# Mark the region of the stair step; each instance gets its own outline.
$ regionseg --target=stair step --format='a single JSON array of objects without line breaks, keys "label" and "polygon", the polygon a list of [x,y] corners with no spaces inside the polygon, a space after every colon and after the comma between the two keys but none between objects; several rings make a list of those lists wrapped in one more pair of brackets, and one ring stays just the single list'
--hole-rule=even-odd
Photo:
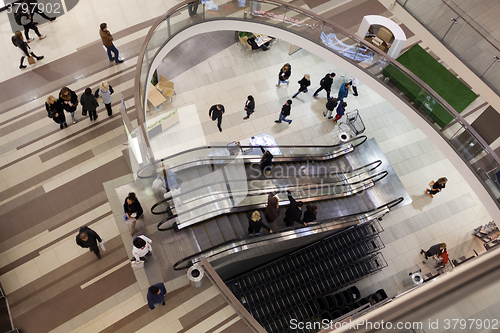
[{"label": "stair step", "polygon": [[204,225],[200,225],[198,226],[192,227],[195,236],[199,246],[202,251],[208,249],[213,246],[212,245],[209,238],[207,233],[204,227]]},{"label": "stair step", "polygon": [[243,229],[243,226],[242,226],[240,221],[236,214],[231,214],[233,215],[228,215],[227,217],[229,221],[233,231],[235,233],[236,237],[240,237],[246,235],[247,233],[245,229]]},{"label": "stair step", "polygon": [[236,238],[235,232],[233,230],[230,222],[227,216],[222,216],[216,220],[217,223],[224,239],[224,241],[228,241],[233,239]]},{"label": "stair step", "polygon": [[217,223],[215,220],[212,220],[203,224],[207,232],[209,238],[213,246],[220,244],[224,242],[224,239]]}]

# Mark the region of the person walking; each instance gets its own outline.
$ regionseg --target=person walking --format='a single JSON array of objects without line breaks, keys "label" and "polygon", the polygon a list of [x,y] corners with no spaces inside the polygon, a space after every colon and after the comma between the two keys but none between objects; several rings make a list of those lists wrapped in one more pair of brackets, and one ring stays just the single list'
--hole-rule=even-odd
[{"label": "person walking", "polygon": [[424,193],[429,194],[432,199],[434,195],[440,192],[441,192],[442,189],[444,189],[446,184],[448,180],[446,177],[441,177],[443,178],[439,178],[436,182],[433,181],[428,185],[431,186],[431,189],[426,189]]},{"label": "person walking", "polygon": [[317,218],[317,206],[315,205],[308,205],[306,206],[306,210],[304,213],[303,222],[312,222],[316,220]]},{"label": "person walking", "polygon": [[21,55],[20,64],[19,69],[23,69],[27,67],[28,66],[24,65],[24,61],[25,57],[29,57],[31,56],[35,58],[37,60],[41,60],[45,57],[43,56],[39,56],[35,55],[29,46],[23,39],[22,33],[20,31],[16,31],[14,35],[11,39],[13,44],[13,45],[17,47]]},{"label": "person walking", "polygon": [[75,114],[78,104],[78,98],[75,92],[71,90],[67,87],[63,87],[60,92],[59,96],[59,100],[62,104],[63,108],[67,112],[71,114],[73,124],[74,123],[76,123]]},{"label": "person walking", "polygon": [[283,121],[288,122],[288,124],[292,124],[292,120],[289,120],[285,118],[290,115],[291,109],[292,100],[287,100],[287,101],[283,106],[279,116],[279,119],[274,122],[276,123],[280,123]]},{"label": "person walking", "polygon": [[259,163],[259,165],[261,172],[268,176],[270,175],[272,167],[272,160],[274,156],[271,154],[269,150],[265,150],[262,146],[260,146],[261,152],[262,150],[263,155]]},{"label": "person walking", "polygon": [[[25,0],[24,2],[28,5],[29,11],[32,15],[34,18],[34,14],[38,14],[47,20],[51,22],[57,19],[55,18],[57,17],[52,17],[52,18],[46,15],[42,9],[40,7],[37,0]],[[34,22],[32,23],[36,24],[38,23]]]},{"label": "person walking", "polygon": [[80,103],[82,106],[82,116],[86,116],[88,110],[90,120],[96,120],[98,116],[96,110],[99,105],[96,99],[92,93],[92,92],[91,88],[86,88],[80,99]]},{"label": "person walking", "polygon": [[60,125],[60,127],[61,131],[64,127],[68,127],[67,126],[65,115],[62,106],[57,100],[54,96],[51,95],[46,99],[45,106],[48,113],[48,117],[53,119],[54,121]]},{"label": "person walking", "polygon": [[96,232],[89,228],[85,226],[81,227],[77,236],[76,237],[76,242],[80,247],[84,248],[88,248],[96,255],[98,259],[101,259],[98,243],[102,243],[102,239]]},{"label": "person walking", "polygon": [[298,202],[293,198],[291,193],[289,190],[287,191],[289,202],[290,200],[290,204],[285,213],[285,216],[284,221],[287,227],[293,226],[292,225],[296,222],[302,224],[307,227],[307,223],[302,221],[302,212],[303,202],[300,201]]},{"label": "person walking", "polygon": [[446,243],[440,243],[432,246],[426,251],[425,252],[422,248],[420,253],[424,255],[426,260],[430,257],[434,257],[437,261],[438,260],[438,256],[442,253],[440,252],[446,251],[446,247],[447,247]]},{"label": "person walking", "polygon": [[298,82],[300,85],[298,92],[294,95],[291,97],[294,98],[301,92],[308,92],[308,91],[307,87],[311,85],[310,79],[310,75],[309,74],[305,74],[303,78],[299,81]]},{"label": "person walking", "polygon": [[353,96],[358,96],[357,85],[358,87],[359,81],[357,78],[353,77],[352,76],[350,83],[352,87],[353,92],[354,92]]},{"label": "person walking", "polygon": [[29,31],[30,29],[34,31],[39,38],[41,40],[45,38],[47,34],[41,34],[36,26],[33,21],[32,17],[29,12],[23,12],[22,8],[21,10],[20,10],[18,9],[15,13],[14,15],[16,23],[23,26],[26,39],[26,42],[29,43],[34,40],[34,38],[30,38],[29,35]]},{"label": "person walking", "polygon": [[[107,28],[107,24],[105,23],[101,23],[99,33],[104,46],[106,47],[109,60],[109,61],[113,61],[114,60],[116,64],[123,63],[123,60],[119,59],[119,52],[113,43],[113,37],[112,35]],[[113,53],[115,57],[112,57],[111,53]]]},{"label": "person walking", "polygon": [[217,126],[220,132],[222,132],[221,124],[222,120],[222,115],[224,114],[225,110],[224,106],[220,104],[215,104],[217,105],[213,105],[209,110],[209,116],[212,120],[213,121],[217,120]]},{"label": "person walking", "polygon": [[245,109],[246,113],[246,117],[242,118],[245,120],[249,119],[250,115],[254,113],[255,105],[254,99],[253,96],[249,95],[247,98],[244,109]]},{"label": "person walking", "polygon": [[275,193],[269,193],[268,198],[267,205],[265,211],[265,217],[268,223],[272,222],[277,219],[280,215],[279,208],[279,199],[277,195],[277,191],[273,192]]},{"label": "person walking", "polygon": [[115,92],[114,91],[111,85],[109,85],[106,81],[102,81],[98,89],[94,92],[94,97],[97,98],[101,97],[104,104],[106,108],[108,116],[112,116],[112,109],[111,107],[112,99],[111,95]]},{"label": "person walking", "polygon": [[339,90],[337,99],[340,104],[342,104],[344,98],[347,98],[348,94],[348,90],[350,86],[350,85],[349,81],[348,83],[343,83],[340,88]]},{"label": "person walking", "polygon": [[166,289],[163,283],[158,283],[153,285],[148,288],[147,298],[148,306],[150,310],[154,310],[159,304],[165,305],[165,300],[164,298],[167,293]]},{"label": "person walking", "polygon": [[275,86],[279,87],[282,82],[285,83],[289,84],[289,81],[286,81],[290,78],[291,74],[291,65],[288,63],[286,63],[280,70],[278,78],[278,84]]},{"label": "person walking", "polygon": [[345,107],[348,105],[346,104],[348,103],[344,102],[340,104],[339,104],[337,108],[336,113],[337,113],[334,119],[333,120],[336,125],[338,123],[338,119],[339,121],[345,113]]},{"label": "person walking", "polygon": [[143,217],[143,209],[134,192],[130,192],[125,200],[123,207],[124,207],[125,216],[125,220],[131,219],[132,221],[130,233],[132,237],[133,236],[135,232],[136,221],[141,218]]},{"label": "person walking", "polygon": [[323,112],[324,117],[327,117],[327,119],[332,119],[333,117],[332,115],[333,111],[337,105],[337,99],[335,98],[329,98],[326,104],[326,110],[327,111]]},{"label": "person walking", "polygon": [[261,229],[262,228],[266,229],[272,233],[274,232],[268,227],[268,226],[263,223],[261,215],[258,211],[254,211],[251,215],[248,216],[248,220],[249,224],[248,230],[249,234],[255,233],[259,233]]},{"label": "person walking", "polygon": [[327,93],[327,98],[329,101],[330,97],[331,87],[333,82],[333,78],[337,75],[336,74],[332,72],[333,73],[326,74],[324,78],[322,78],[320,82],[320,86],[313,95],[313,97],[317,97],[320,91],[324,89]]},{"label": "person walking", "polygon": [[143,235],[141,235],[135,238],[134,237],[133,244],[132,254],[137,262],[143,260],[141,261],[147,262],[147,260],[144,256],[150,256],[151,254],[152,248],[151,243],[152,245],[152,240],[147,237]]}]

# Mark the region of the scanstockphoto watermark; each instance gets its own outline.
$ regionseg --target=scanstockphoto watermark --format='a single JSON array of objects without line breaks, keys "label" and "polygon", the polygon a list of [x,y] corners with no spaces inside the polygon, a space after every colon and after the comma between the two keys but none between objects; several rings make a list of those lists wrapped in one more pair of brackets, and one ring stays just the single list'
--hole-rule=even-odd
[{"label": "scanstockphoto watermark", "polygon": [[310,329],[308,330],[317,329],[323,330],[330,329],[338,329],[342,328],[355,329],[377,329],[375,330],[408,329],[419,330],[423,329],[423,322],[397,322],[395,323],[382,321],[372,322],[360,319],[352,320],[347,320],[340,322],[335,322],[325,319],[319,322],[300,321],[296,319],[291,319],[289,325],[290,329]]},{"label": "scanstockphoto watermark", "polygon": [[[306,163],[301,163],[300,168],[291,163],[275,164],[272,166],[273,174],[272,178],[293,178],[316,177],[333,177],[348,174],[357,171],[349,165],[338,166],[334,164],[315,163],[311,161],[306,161]],[[261,170],[259,164],[251,164],[249,167],[252,172],[249,175],[249,179],[255,179],[263,177],[268,178]]]}]

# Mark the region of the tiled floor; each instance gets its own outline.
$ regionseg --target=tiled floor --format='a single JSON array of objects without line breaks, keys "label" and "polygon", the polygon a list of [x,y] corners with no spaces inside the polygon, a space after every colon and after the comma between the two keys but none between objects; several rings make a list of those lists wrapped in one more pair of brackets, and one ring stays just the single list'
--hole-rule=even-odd
[{"label": "tiled floor", "polygon": [[[129,110],[133,110],[133,79],[137,55],[149,25],[148,20],[172,6],[175,2],[151,0],[146,7],[141,0],[114,1],[81,0],[76,8],[53,23],[40,25],[49,36],[32,46],[46,56],[43,62],[21,73],[18,69],[18,54],[10,42],[10,32],[0,41],[0,45],[9,51],[1,54],[0,87],[0,206],[0,281],[8,296],[15,324],[25,332],[244,332],[241,322],[207,280],[200,290],[188,287],[185,277],[168,272],[167,268],[133,271],[128,264],[131,241],[121,210],[123,192],[119,189],[133,181],[124,153],[126,138],[117,112],[119,97],[123,96]],[[228,142],[264,132],[274,135],[279,143],[306,144],[324,144],[332,141],[336,134],[333,124],[322,117],[325,102],[323,94],[316,100],[308,93],[294,98],[290,125],[273,123],[281,106],[298,87],[297,82],[306,72],[311,75],[314,88],[325,73],[334,70],[338,76],[333,89],[338,88],[341,71],[303,49],[288,57],[288,42],[280,41],[267,52],[249,53],[235,43],[181,74],[171,73],[168,78],[174,80],[177,93],[168,107],[186,111],[183,115],[197,116],[200,120],[192,139],[175,142],[176,150],[209,142]],[[367,128],[366,134],[376,139],[413,199],[412,204],[391,212],[382,222],[385,230],[382,236],[386,245],[383,253],[390,267],[360,282],[364,293],[383,286],[390,294],[404,290],[408,272],[420,263],[419,250],[440,241],[446,241],[455,257],[481,246],[469,236],[471,230],[488,219],[488,214],[466,182],[421,131],[367,86],[360,84],[358,97],[347,97],[348,109],[359,109]],[[99,119],[93,123],[77,114],[78,122],[61,131],[47,116],[42,103],[49,94],[56,95],[61,86],[68,85],[80,95],[87,86],[95,88],[104,78],[114,87],[114,115],[108,118],[103,107],[99,108]],[[376,1],[353,0],[349,2],[332,1],[315,5],[314,10],[350,28],[356,28],[364,14],[392,15]],[[74,238],[81,225],[89,225],[107,240],[107,250],[99,262],[93,254],[75,245]],[[117,66],[109,63],[98,40],[97,22],[107,21],[126,62]],[[149,312],[144,302],[146,287],[162,277],[169,292],[166,307]],[[184,241],[175,235],[155,233],[155,219],[148,215],[139,230],[155,239],[155,245],[168,242],[173,250]],[[428,181],[443,175],[450,179],[449,186],[432,200],[422,193]],[[488,294],[482,293],[474,299],[474,307],[458,306],[447,311],[458,311],[464,319],[483,310],[477,305],[483,301],[497,305]],[[219,101],[226,105],[222,134],[208,118],[208,108]],[[278,70],[285,61],[292,64],[293,74],[290,86],[274,87]],[[247,94],[253,94],[257,103],[256,113],[245,122],[242,108]],[[171,257],[183,257],[180,250]],[[2,31],[9,30],[4,22]],[[146,204],[150,198],[140,199]]]}]

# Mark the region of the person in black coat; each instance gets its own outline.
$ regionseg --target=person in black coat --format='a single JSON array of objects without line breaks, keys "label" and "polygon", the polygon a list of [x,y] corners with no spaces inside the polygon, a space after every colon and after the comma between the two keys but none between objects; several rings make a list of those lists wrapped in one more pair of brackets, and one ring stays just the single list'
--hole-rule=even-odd
[{"label": "person in black coat", "polygon": [[290,191],[287,191],[288,197],[290,204],[285,213],[285,217],[284,220],[285,224],[289,227],[293,225],[294,221],[295,222],[305,225],[303,226],[307,226],[307,223],[302,221],[302,212],[303,202],[300,201],[298,202],[293,198]]},{"label": "person in black coat", "polygon": [[61,131],[64,127],[63,126],[67,127],[67,125],[65,115],[61,104],[57,100],[54,96],[50,95],[47,99],[45,103],[45,106],[48,113],[48,117],[53,119],[55,123],[59,123]]},{"label": "person in black coat", "polygon": [[80,99],[80,102],[82,106],[82,116],[86,116],[88,110],[89,114],[90,120],[96,120],[98,116],[96,110],[99,105],[95,97],[92,93],[92,92],[91,88],[86,88]]},{"label": "person in black coat", "polygon": [[281,123],[282,121],[289,122],[287,123],[291,124],[292,120],[285,119],[286,117],[290,115],[291,109],[292,100],[287,100],[287,101],[283,106],[281,112],[279,116],[279,120],[276,120],[275,123]]},{"label": "person in black coat", "polygon": [[81,227],[77,236],[76,237],[76,242],[80,247],[85,248],[90,248],[90,251],[94,252],[98,259],[101,259],[101,255],[100,255],[98,243],[102,242],[101,238],[96,232],[85,226]]},{"label": "person in black coat", "polygon": [[249,224],[248,230],[249,234],[255,233],[259,233],[262,227],[267,230],[271,233],[273,232],[268,226],[263,223],[262,218],[259,212],[258,211],[254,211],[251,215],[248,216],[248,220]]},{"label": "person in black coat", "polygon": [[37,60],[41,60],[45,57],[43,56],[38,56],[34,54],[29,46],[24,40],[20,31],[16,31],[14,36],[11,38],[13,45],[17,47],[21,55],[20,64],[19,69],[23,69],[27,67],[28,66],[24,65],[24,61],[25,57],[29,57],[32,56]]},{"label": "person in black coat", "polygon": [[59,100],[63,107],[63,109],[70,113],[72,118],[72,122],[76,124],[75,114],[78,104],[78,98],[75,92],[71,90],[67,87],[63,87],[60,92],[59,96]]},{"label": "person in black coat", "polygon": [[269,176],[271,172],[273,155],[267,150],[266,150],[261,146],[260,145],[261,152],[262,150],[263,156],[260,161],[259,164],[260,170],[267,176]]},{"label": "person in black coat", "polygon": [[253,96],[249,95],[247,98],[244,109],[245,109],[247,115],[242,119],[246,120],[249,119],[250,115],[254,113],[255,105],[254,99]]},{"label": "person in black coat", "polygon": [[300,85],[298,92],[294,95],[291,97],[294,98],[301,92],[308,92],[308,91],[307,87],[310,86],[311,82],[310,81],[310,75],[306,74],[305,74],[303,78],[299,81],[298,82]]},{"label": "person in black coat", "polygon": [[327,110],[323,113],[324,117],[328,117],[328,119],[332,119],[333,117],[332,115],[334,110],[338,103],[336,98],[330,98],[326,104],[326,108]]},{"label": "person in black coat", "polygon": [[52,17],[52,18],[46,15],[42,9],[43,7],[44,9],[43,4],[40,9],[40,7],[37,0],[25,0],[24,2],[28,5],[29,11],[32,15],[34,18],[34,14],[38,14],[47,20],[52,22],[52,21],[56,20],[56,17]]},{"label": "person in black coat", "polygon": [[320,87],[313,95],[313,97],[316,97],[321,90],[326,90],[327,94],[327,99],[330,99],[331,86],[333,82],[333,78],[334,78],[336,74],[332,72],[333,73],[326,74],[324,78],[320,81]]},{"label": "person in black coat", "polygon": [[317,206],[315,205],[308,205],[307,204],[305,214],[304,212],[303,222],[312,222],[316,220],[317,216]]},{"label": "person in black coat", "polygon": [[125,198],[124,207],[124,211],[126,215],[126,219],[132,219],[132,222],[130,234],[133,236],[135,232],[136,220],[141,218],[143,215],[143,211],[142,207],[137,198],[134,192],[130,192],[126,199]]},{"label": "person in black coat", "polygon": [[291,75],[291,65],[288,63],[286,63],[280,70],[278,78],[278,84],[275,86],[280,86],[280,84],[281,82],[289,84],[289,81],[287,81]]},{"label": "person in black coat", "polygon": [[223,115],[225,111],[224,106],[220,104],[215,104],[217,105],[213,105],[209,110],[209,116],[212,120],[213,121],[217,120],[217,126],[220,132],[222,132],[221,124],[222,120],[222,115]]}]

